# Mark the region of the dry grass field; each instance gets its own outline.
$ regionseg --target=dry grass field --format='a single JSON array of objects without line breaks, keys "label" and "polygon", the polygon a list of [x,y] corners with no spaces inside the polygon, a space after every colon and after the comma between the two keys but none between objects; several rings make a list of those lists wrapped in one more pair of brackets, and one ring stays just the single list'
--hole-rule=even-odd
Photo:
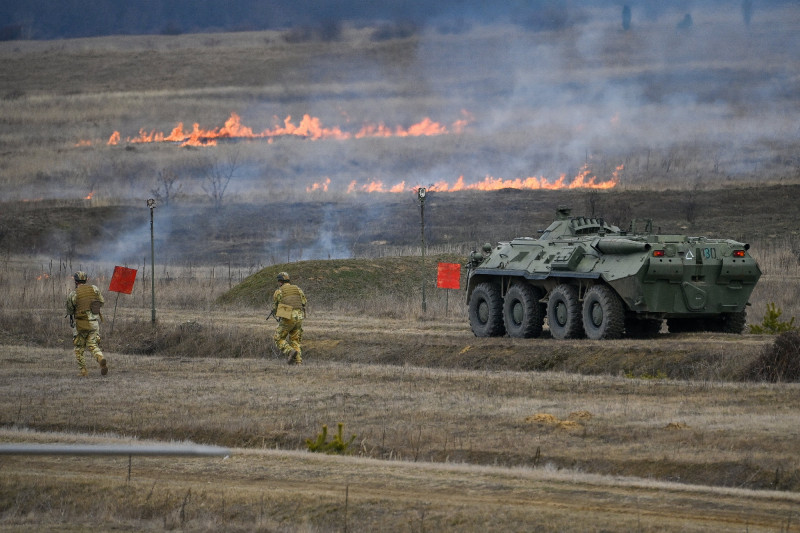
[{"label": "dry grass field", "polygon": [[[620,31],[617,9],[593,12],[563,31],[538,31],[501,24],[446,34],[427,28],[401,39],[374,39],[374,27],[346,27],[340,40],[291,42],[285,32],[120,37],[0,44],[0,443],[201,443],[231,447],[228,458],[0,456],[0,529],[14,531],[158,530],[215,531],[800,531],[800,396],[797,384],[748,381],[748,369],[774,341],[774,335],[662,334],[651,340],[573,341],[474,338],[468,326],[462,292],[435,289],[436,261],[460,261],[479,244],[537,233],[562,203],[622,224],[649,217],[665,232],[728,237],[750,243],[764,274],[753,294],[747,320],[758,325],[773,302],[787,320],[800,315],[800,154],[797,7],[757,13],[747,30],[737,14],[695,10],[693,31],[677,32],[673,20],[640,20],[631,32]],[[78,379],[62,302],[75,269],[85,270],[106,295],[102,341],[112,372]],[[289,270],[310,297],[303,367],[290,367],[272,355],[266,303],[276,271]],[[214,146],[184,146],[179,142],[141,142],[141,136],[197,128],[219,131],[234,112],[255,133],[300,127],[304,114],[323,131],[222,139]],[[567,186],[584,166],[597,181],[618,180],[612,189],[449,190],[461,175],[467,185],[537,176],[550,186],[564,173]],[[340,423],[354,440],[344,455],[311,454],[305,441]],[[117,295],[106,291],[115,264],[139,269],[133,295]],[[426,210],[427,263],[420,261],[420,213],[412,188],[434,185]],[[155,277],[150,272],[149,212],[144,200],[155,197]],[[153,276],[157,295],[157,324],[149,322]],[[435,134],[399,135],[433,122]],[[421,312],[420,284],[427,283],[427,312]]]},{"label": "dry grass field", "polygon": [[[340,531],[448,529],[481,530],[675,530],[738,529],[756,531],[790,530],[796,526],[800,467],[797,463],[797,384],[751,384],[570,374],[329,362],[314,358],[331,342],[321,331],[353,326],[347,321],[322,317],[309,326],[307,365],[296,369],[277,359],[143,356],[110,353],[111,374],[78,379],[68,351],[7,345],[3,352],[4,379],[0,394],[4,442],[204,442],[233,447],[231,459],[133,459],[129,481],[127,458],[80,458],[3,457],[2,505],[4,526],[12,528],[74,526],[131,529],[164,528]],[[305,439],[314,439],[325,423],[332,428],[343,422],[345,436],[356,435],[351,457],[326,457],[305,451]],[[456,337],[465,348],[475,342],[464,332],[440,334],[385,320],[374,325],[399,331],[410,353],[431,339]]]}]

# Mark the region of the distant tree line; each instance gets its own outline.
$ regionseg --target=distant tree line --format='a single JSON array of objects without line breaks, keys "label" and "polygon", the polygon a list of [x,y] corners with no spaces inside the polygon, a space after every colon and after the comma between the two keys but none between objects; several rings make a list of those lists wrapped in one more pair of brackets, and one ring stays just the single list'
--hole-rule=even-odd
[{"label": "distant tree line", "polygon": [[[366,3],[362,0],[184,0],[148,0],[140,2],[125,0],[27,0],[23,2],[0,2],[0,40],[70,38],[122,34],[165,34],[303,28],[329,39],[334,38],[341,24],[390,24],[385,28],[418,28],[431,25],[444,32],[460,31],[473,24],[497,21],[513,21],[533,30],[561,29],[583,19],[586,8],[597,6],[608,7],[606,0],[514,0],[507,2],[487,2],[483,0],[384,0]],[[628,9],[622,24],[628,29],[631,25],[631,16],[652,19],[665,13],[688,12],[692,5],[690,1],[634,0],[625,4]],[[793,4],[797,0],[762,0],[755,6],[751,0],[746,0],[742,6],[745,23],[749,24],[755,10],[779,4]],[[709,0],[706,5],[729,8],[729,3],[724,0]]]}]

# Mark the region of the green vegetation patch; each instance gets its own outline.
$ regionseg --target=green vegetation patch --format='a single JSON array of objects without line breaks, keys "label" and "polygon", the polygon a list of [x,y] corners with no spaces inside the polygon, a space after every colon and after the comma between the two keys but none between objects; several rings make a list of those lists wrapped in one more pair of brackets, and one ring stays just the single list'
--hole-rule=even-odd
[{"label": "green vegetation patch", "polygon": [[779,320],[782,314],[782,310],[776,306],[774,302],[767,303],[767,310],[762,321],[762,325],[750,325],[750,333],[757,334],[778,334],[790,331],[793,331],[797,329],[794,325],[795,316],[792,316],[789,321],[783,321]]}]

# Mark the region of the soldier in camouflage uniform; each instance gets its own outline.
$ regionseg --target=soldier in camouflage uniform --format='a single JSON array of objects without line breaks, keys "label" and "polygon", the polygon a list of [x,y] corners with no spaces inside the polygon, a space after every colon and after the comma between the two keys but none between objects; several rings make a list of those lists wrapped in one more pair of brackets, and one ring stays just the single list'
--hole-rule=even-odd
[{"label": "soldier in camouflage uniform", "polygon": [[105,376],[108,372],[108,365],[99,346],[100,338],[100,331],[98,319],[102,319],[100,308],[104,302],[104,298],[97,287],[93,285],[87,285],[87,274],[81,270],[74,273],[75,289],[68,294],[66,301],[66,309],[73,326],[73,340],[75,357],[78,363],[80,376],[84,377],[88,375],[83,352],[88,349],[100,365],[101,375]]},{"label": "soldier in camouflage uniform", "polygon": [[302,322],[305,315],[305,309],[307,302],[306,297],[301,289],[295,285],[291,284],[288,273],[282,271],[277,277],[279,286],[273,296],[273,314],[280,319],[273,338],[276,345],[281,352],[286,355],[288,364],[302,364],[301,349],[302,331]]}]

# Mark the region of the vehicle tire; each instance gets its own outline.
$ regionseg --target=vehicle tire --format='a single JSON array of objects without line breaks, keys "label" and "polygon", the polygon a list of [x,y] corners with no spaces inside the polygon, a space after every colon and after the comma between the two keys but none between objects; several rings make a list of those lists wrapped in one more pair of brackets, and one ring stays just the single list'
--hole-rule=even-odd
[{"label": "vehicle tire", "polygon": [[584,297],[582,316],[583,328],[587,337],[593,340],[621,338],[624,332],[625,318],[623,303],[612,289],[605,285],[593,285],[586,293]]},{"label": "vehicle tire", "polygon": [[503,308],[503,313],[505,328],[510,337],[525,338],[539,337],[542,332],[546,310],[546,306],[539,302],[542,295],[541,290],[526,283],[515,283],[509,288],[504,299]]},{"label": "vehicle tire", "polygon": [[657,337],[663,325],[663,319],[649,319],[651,318],[641,319],[633,317],[628,317],[625,321],[625,336],[632,338],[640,338],[640,339]]},{"label": "vehicle tire", "polygon": [[558,339],[564,339],[579,338],[583,336],[583,328],[581,314],[581,307],[579,302],[577,289],[572,286],[564,284],[560,284],[551,291],[548,301],[547,310],[548,321],[552,337]]},{"label": "vehicle tire", "polygon": [[481,283],[476,286],[471,295],[469,305],[469,318],[472,331],[478,337],[488,337],[501,336],[505,334],[505,330],[503,322],[503,300],[497,287],[490,283]]}]

